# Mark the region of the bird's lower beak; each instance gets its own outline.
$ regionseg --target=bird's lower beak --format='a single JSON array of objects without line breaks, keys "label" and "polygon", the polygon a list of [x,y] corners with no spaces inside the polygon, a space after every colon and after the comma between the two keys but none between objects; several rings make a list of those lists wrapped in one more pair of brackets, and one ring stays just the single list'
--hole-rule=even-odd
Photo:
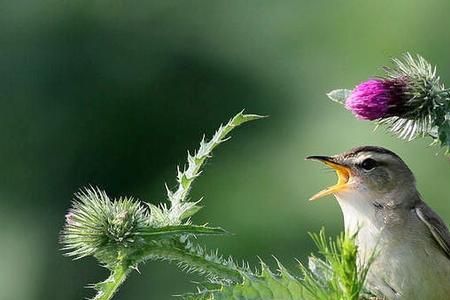
[{"label": "bird's lower beak", "polygon": [[335,170],[338,177],[338,182],[334,185],[327,188],[314,195],[309,199],[310,201],[319,199],[327,195],[334,194],[342,190],[346,187],[351,175],[350,168],[346,166],[335,161],[332,157],[322,156],[310,156],[305,159],[317,160],[322,162]]}]

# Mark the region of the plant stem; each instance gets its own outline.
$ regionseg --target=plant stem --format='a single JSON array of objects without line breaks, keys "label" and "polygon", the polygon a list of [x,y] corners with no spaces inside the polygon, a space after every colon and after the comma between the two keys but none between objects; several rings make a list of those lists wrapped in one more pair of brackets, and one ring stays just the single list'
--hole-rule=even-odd
[{"label": "plant stem", "polygon": [[[228,264],[226,260],[208,258],[208,255],[204,254],[196,253],[182,246],[182,244],[178,245],[170,244],[172,245],[149,245],[131,254],[132,260],[127,260],[128,263],[122,262],[112,269],[109,277],[104,281],[93,286],[99,292],[92,300],[111,300],[132,269],[130,266],[143,262],[149,259],[157,259],[180,262],[180,267],[197,271],[202,274],[205,274],[236,283],[240,283],[243,279],[237,267],[231,262]],[[131,261],[135,262],[133,265]]]},{"label": "plant stem", "polygon": [[232,267],[216,261],[209,260],[205,257],[191,253],[185,251],[184,249],[170,248],[166,249],[163,248],[159,249],[154,249],[150,255],[160,256],[165,259],[177,261],[184,264],[189,270],[189,268],[198,270],[202,272],[208,273],[218,277],[218,278],[230,280],[233,282],[239,283],[242,281],[242,277],[240,273]]},{"label": "plant stem", "polygon": [[112,270],[110,276],[104,281],[94,286],[99,291],[93,300],[111,300],[114,295],[117,291],[120,286],[125,280],[131,269],[128,265],[124,264],[119,264]]},{"label": "plant stem", "polygon": [[228,280],[239,284],[243,279],[241,274],[233,262],[228,263],[228,261],[217,257],[215,255],[210,256],[205,253],[196,253],[195,251],[191,251],[180,244],[179,246],[171,245],[150,245],[140,251],[133,253],[133,260],[140,262],[145,261],[149,259],[153,260],[157,259],[177,262],[182,269],[186,268],[203,274],[211,275],[218,278]]}]

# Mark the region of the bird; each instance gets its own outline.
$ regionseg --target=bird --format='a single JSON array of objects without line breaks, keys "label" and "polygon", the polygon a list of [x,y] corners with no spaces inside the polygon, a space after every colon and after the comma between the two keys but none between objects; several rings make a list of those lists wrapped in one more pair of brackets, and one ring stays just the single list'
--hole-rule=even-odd
[{"label": "bird", "polygon": [[358,248],[358,263],[367,263],[371,258],[371,264],[367,275],[366,286],[378,299],[420,299],[433,300],[450,299],[450,233],[445,223],[424,201],[416,186],[416,181],[412,171],[398,155],[386,148],[375,146],[361,146],[333,156],[310,156],[305,159],[320,161],[336,171],[338,179],[336,184],[314,195],[310,200],[315,200],[328,195],[334,194],[343,214],[345,233],[355,235],[355,242]]}]

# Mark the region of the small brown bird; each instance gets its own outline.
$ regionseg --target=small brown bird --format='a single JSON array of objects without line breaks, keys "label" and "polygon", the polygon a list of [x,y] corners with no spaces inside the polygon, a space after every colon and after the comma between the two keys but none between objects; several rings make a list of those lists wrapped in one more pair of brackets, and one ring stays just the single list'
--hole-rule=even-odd
[{"label": "small brown bird", "polygon": [[383,299],[415,299],[438,300],[450,299],[450,234],[447,227],[442,220],[423,200],[416,188],[414,175],[401,158],[391,151],[384,148],[372,146],[363,146],[332,156],[311,156],[307,158],[321,161],[335,170],[338,176],[337,184],[322,191],[311,198],[313,200],[334,193],[343,213],[346,233],[357,233],[356,242],[358,246],[360,262],[363,262],[375,254],[375,258],[370,268],[367,280],[368,288]]}]

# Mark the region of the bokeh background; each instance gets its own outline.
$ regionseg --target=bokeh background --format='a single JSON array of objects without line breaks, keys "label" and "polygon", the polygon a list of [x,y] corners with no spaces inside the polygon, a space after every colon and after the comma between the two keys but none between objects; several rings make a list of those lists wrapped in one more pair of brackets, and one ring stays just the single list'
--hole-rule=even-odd
[{"label": "bokeh background", "polygon": [[[105,279],[107,273],[91,258],[74,262],[62,255],[58,239],[73,193],[88,184],[97,185],[113,196],[129,195],[155,203],[165,200],[164,182],[174,186],[176,165],[184,163],[187,149],[195,149],[203,134],[211,135],[220,124],[242,109],[271,117],[244,126],[234,132],[232,140],[218,148],[192,193],[193,200],[204,196],[205,208],[194,218],[195,222],[222,226],[236,235],[203,239],[205,245],[256,265],[259,257],[273,265],[273,255],[295,270],[295,258],[304,259],[314,248],[306,233],[325,226],[331,235],[342,230],[342,218],[336,202],[331,198],[309,204],[308,197],[336,179],[321,166],[303,159],[307,155],[337,153],[358,145],[373,144],[388,147],[401,155],[414,171],[425,199],[450,223],[450,163],[424,140],[408,143],[398,140],[381,130],[373,131],[373,124],[358,121],[340,106],[327,100],[325,93],[339,87],[351,88],[362,80],[381,73],[378,67],[407,51],[421,54],[437,65],[444,82],[450,83],[449,1],[357,1],[16,1],[2,1],[0,8],[0,280],[0,299],[81,299],[93,294],[83,286]],[[148,263],[132,275],[118,294],[117,299],[172,299],[172,295],[194,290],[196,277],[183,275],[176,267],[163,263]]]}]

